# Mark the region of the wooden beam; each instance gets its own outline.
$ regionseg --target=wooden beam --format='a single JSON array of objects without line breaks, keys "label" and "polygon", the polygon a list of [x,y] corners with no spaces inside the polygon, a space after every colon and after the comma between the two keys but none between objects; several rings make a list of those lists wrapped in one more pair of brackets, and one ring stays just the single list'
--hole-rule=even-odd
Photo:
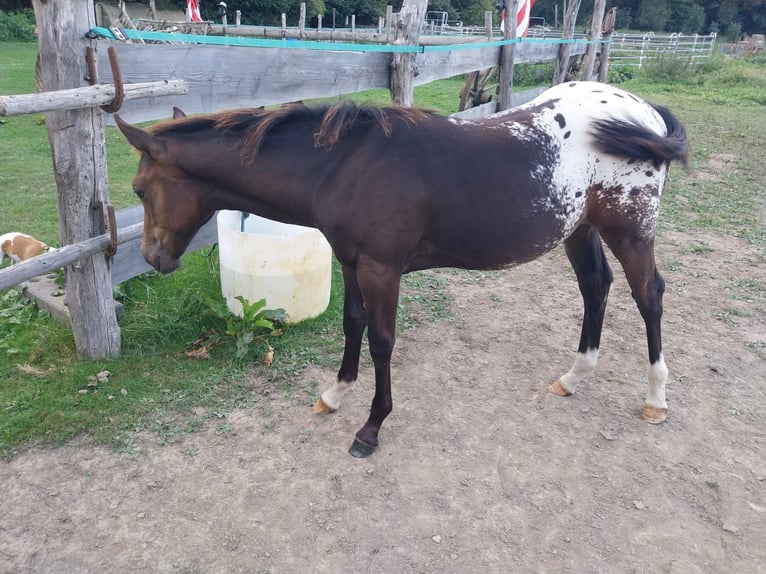
[{"label": "wooden beam", "polygon": [[[605,0],[595,0],[594,8],[591,25],[590,40],[596,41],[601,39],[602,23],[605,10]],[[588,81],[592,80],[595,64],[596,56],[599,49],[599,44],[589,44],[584,58],[583,69],[581,79]]]},{"label": "wooden beam", "polygon": [[[553,80],[551,85],[555,85],[565,81],[569,65],[570,58],[572,54],[572,44],[568,43],[563,43],[560,47]],[[564,26],[562,32],[562,39],[569,40],[573,38],[577,15],[579,11],[581,0],[569,0],[569,2],[564,19]]]},{"label": "wooden beam", "polygon": [[[120,235],[119,248],[112,259],[111,271],[112,275],[112,284],[117,285],[153,269],[145,260],[140,250],[141,242],[141,235],[139,234],[134,237],[123,242]],[[217,218],[214,216],[197,232],[186,249],[184,254],[193,252],[218,242],[217,225]],[[143,224],[144,209],[142,205],[136,205],[117,211],[116,218],[118,229],[127,231]]]},{"label": "wooden beam", "polygon": [[[126,101],[119,112],[121,117],[132,123],[170,118],[172,107],[177,106],[188,114],[203,113],[239,107],[256,107],[309,99],[335,96],[375,88],[388,88],[390,79],[390,54],[379,52],[330,51],[181,44],[158,45],[112,44],[118,56],[123,77],[133,82],[156,82],[171,77],[185,80],[189,86],[188,94]],[[101,50],[98,56],[99,77],[104,84],[114,82],[105,50]],[[112,126],[111,116],[105,119]]]},{"label": "wooden beam", "polygon": [[[9,116],[54,111],[90,108],[111,103],[115,96],[115,87],[110,84],[98,84],[98,85],[62,90],[32,94],[5,96],[0,96],[0,116]],[[140,98],[173,95],[180,95],[188,93],[188,84],[185,80],[174,79],[164,81],[129,84],[124,86],[124,99],[128,100]]]},{"label": "wooden beam", "polygon": [[[287,99],[300,100],[341,95],[369,89],[390,87],[391,54],[378,52],[343,52],[268,48],[200,45],[161,45],[113,44],[118,56],[123,76],[134,82],[159,82],[171,77],[186,81],[189,87],[188,94],[125,101],[119,114],[132,123],[170,118],[172,106],[177,106],[190,114],[240,107],[254,107],[284,103]],[[494,45],[467,49],[428,51],[416,54],[415,67],[418,72],[413,81],[416,87],[439,79],[497,66],[500,48]],[[523,41],[515,49],[515,63],[538,63],[555,59],[559,45]],[[104,50],[99,55],[99,76],[104,83],[112,81],[111,71]],[[570,54],[584,54],[585,44],[573,44]],[[106,124],[113,125],[112,116],[105,116]],[[484,38],[474,38],[474,42],[484,42]]]},{"label": "wooden beam", "polygon": [[613,7],[606,15],[602,24],[603,39],[606,41],[601,47],[600,60],[600,64],[598,72],[598,81],[604,83],[608,82],[608,76],[611,40],[614,28],[616,22],[617,8]]},{"label": "wooden beam", "polygon": [[[496,112],[499,112],[511,108],[511,99],[512,95],[516,45],[514,42],[501,47],[499,65],[499,80]],[[517,36],[517,26],[518,0],[506,0],[506,13],[504,24],[503,36],[504,40],[515,40]]]},{"label": "wooden beam", "polygon": [[[60,245],[74,244],[95,237],[99,228],[98,203],[109,204],[103,116],[98,108],[47,112],[46,121],[58,194]],[[43,92],[84,87],[88,73],[85,56],[86,48],[90,42],[95,50],[97,43],[85,39],[85,32],[96,24],[92,0],[71,0],[64,2],[33,0],[39,39],[39,71],[38,84]],[[118,356],[121,344],[120,330],[113,310],[112,288],[106,256],[98,253],[67,267],[67,302],[71,317],[76,349],[80,355],[90,359]]]},{"label": "wooden beam", "polygon": [[[414,84],[416,55],[412,53],[397,53],[392,54],[391,63],[390,90],[392,102],[405,106],[412,106],[414,102]],[[393,45],[417,45],[420,37],[420,29],[426,15],[428,0],[404,0],[402,7],[396,19],[396,30]]]},{"label": "wooden beam", "polygon": [[[93,256],[104,252],[111,242],[110,234],[104,234],[86,239],[75,244],[66,245],[60,248],[10,266],[0,270],[0,290],[15,286],[38,276],[54,272],[63,267],[71,265]],[[143,232],[143,221],[118,230],[118,245],[140,239]]]},{"label": "wooden beam", "polygon": [[[466,110],[451,114],[451,117],[455,117],[463,119],[476,119],[483,118],[496,113],[496,103],[493,101],[473,107]],[[522,91],[513,91],[511,101],[511,107],[516,107],[524,104],[534,99],[548,89],[547,85]]]}]

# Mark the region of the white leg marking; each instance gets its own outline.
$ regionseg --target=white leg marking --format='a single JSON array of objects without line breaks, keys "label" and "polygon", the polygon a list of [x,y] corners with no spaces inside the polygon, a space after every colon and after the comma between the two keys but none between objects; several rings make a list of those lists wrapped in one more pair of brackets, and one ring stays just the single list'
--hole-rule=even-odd
[{"label": "white leg marking", "polygon": [[648,381],[648,388],[646,401],[646,405],[660,409],[667,409],[665,393],[665,385],[668,378],[668,370],[665,363],[663,354],[661,353],[657,362],[649,366],[647,375]]},{"label": "white leg marking", "polygon": [[332,387],[324,391],[321,396],[322,401],[333,411],[339,408],[343,396],[352,386],[353,382],[337,381],[333,385]]},{"label": "white leg marking", "polygon": [[590,349],[584,353],[578,353],[571,369],[559,379],[561,386],[569,393],[574,394],[578,383],[595,369],[597,363],[599,350],[597,349]]}]

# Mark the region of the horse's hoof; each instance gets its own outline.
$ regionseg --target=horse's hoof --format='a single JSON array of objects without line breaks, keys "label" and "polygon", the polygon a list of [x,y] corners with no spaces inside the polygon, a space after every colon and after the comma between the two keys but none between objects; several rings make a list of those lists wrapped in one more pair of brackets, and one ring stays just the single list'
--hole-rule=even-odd
[{"label": "horse's hoof", "polygon": [[365,458],[373,454],[376,448],[376,445],[372,445],[363,441],[356,437],[352,445],[349,449],[349,454],[355,458]]},{"label": "horse's hoof", "polygon": [[332,413],[337,409],[333,409],[326,404],[320,397],[315,403],[312,408],[313,412],[317,414],[330,414]]},{"label": "horse's hoof", "polygon": [[643,406],[643,418],[647,423],[654,424],[659,424],[663,422],[667,419],[667,408],[659,408],[647,405]]},{"label": "horse's hoof", "polygon": [[558,396],[564,397],[571,396],[573,393],[564,388],[559,379],[552,383],[549,387],[550,392]]}]

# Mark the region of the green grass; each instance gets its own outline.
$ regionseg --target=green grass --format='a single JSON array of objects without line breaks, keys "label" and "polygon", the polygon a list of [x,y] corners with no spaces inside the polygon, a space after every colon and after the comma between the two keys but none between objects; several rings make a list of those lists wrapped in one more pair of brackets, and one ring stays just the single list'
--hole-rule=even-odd
[{"label": "green grass", "polygon": [[766,184],[766,165],[762,158],[766,145],[766,62],[761,58],[749,61],[717,57],[700,70],[676,73],[674,82],[660,80],[667,76],[651,66],[620,86],[637,93],[652,101],[670,107],[684,123],[689,134],[691,149],[691,171],[671,170],[668,193],[663,196],[661,225],[681,230],[713,230],[732,234],[758,244],[763,254],[766,232],[762,223],[764,217],[763,190]]},{"label": "green grass", "polygon": [[[209,300],[221,301],[217,256],[206,251],[185,256],[181,270],[168,276],[147,274],[121,285],[119,297],[126,309],[121,324],[123,351],[119,359],[87,362],[76,355],[71,332],[37,310],[14,291],[0,292],[0,455],[7,458],[32,445],[57,445],[77,437],[129,451],[135,447],[137,432],[146,430],[161,443],[176,442],[208,423],[223,433],[231,432],[225,417],[234,408],[253,405],[252,414],[270,420],[270,407],[262,391],[264,387],[310,405],[319,381],[305,381],[300,375],[308,364],[336,368],[342,350],[341,319],[341,278],[337,263],[333,268],[333,287],[329,309],[321,317],[289,327],[282,336],[269,339],[276,352],[271,368],[260,366],[263,349],[257,347],[243,360],[237,359],[234,342],[217,347],[208,361],[187,358],[185,348],[207,330],[221,325],[206,313]],[[763,63],[717,61],[702,73],[670,82],[638,75],[623,87],[672,108],[686,124],[692,141],[691,172],[674,169],[663,201],[662,229],[707,230],[744,237],[763,252],[766,241],[762,224],[766,210],[762,191],[766,186],[766,111],[762,97],[766,89]],[[57,243],[56,191],[43,115],[3,118],[0,127],[0,231],[27,231],[52,244]],[[419,322],[450,320],[452,302],[445,288],[447,281],[480,281],[484,275],[443,272],[411,274],[403,281],[399,323],[401,329],[416,327]],[[3,43],[0,47],[0,94],[34,92],[35,43]],[[138,161],[117,129],[107,129],[107,151],[111,198],[118,209],[134,203],[129,187]],[[415,104],[451,113],[457,109],[462,76],[416,89]],[[742,283],[731,286],[736,296],[763,298],[764,284]],[[353,95],[359,102],[388,103],[388,91],[378,90]],[[698,243],[691,250],[703,256],[712,250],[706,243]],[[111,374],[106,381],[95,383],[90,378],[107,369]],[[734,322],[739,318],[729,309],[719,319]],[[751,350],[763,356],[763,345],[756,341]],[[259,381],[254,389],[253,372]]]}]

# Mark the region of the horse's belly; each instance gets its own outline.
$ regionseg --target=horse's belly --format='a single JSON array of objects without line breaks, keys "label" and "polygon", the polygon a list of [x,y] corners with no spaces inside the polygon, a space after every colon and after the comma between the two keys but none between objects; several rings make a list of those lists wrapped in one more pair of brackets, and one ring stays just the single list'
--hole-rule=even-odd
[{"label": "horse's belly", "polygon": [[475,213],[467,214],[453,225],[443,227],[429,237],[425,237],[418,251],[445,260],[441,265],[480,269],[500,268],[533,260],[559,245],[572,231],[572,224],[551,210],[540,210],[536,212],[528,212],[522,217],[503,217],[502,213]]}]

